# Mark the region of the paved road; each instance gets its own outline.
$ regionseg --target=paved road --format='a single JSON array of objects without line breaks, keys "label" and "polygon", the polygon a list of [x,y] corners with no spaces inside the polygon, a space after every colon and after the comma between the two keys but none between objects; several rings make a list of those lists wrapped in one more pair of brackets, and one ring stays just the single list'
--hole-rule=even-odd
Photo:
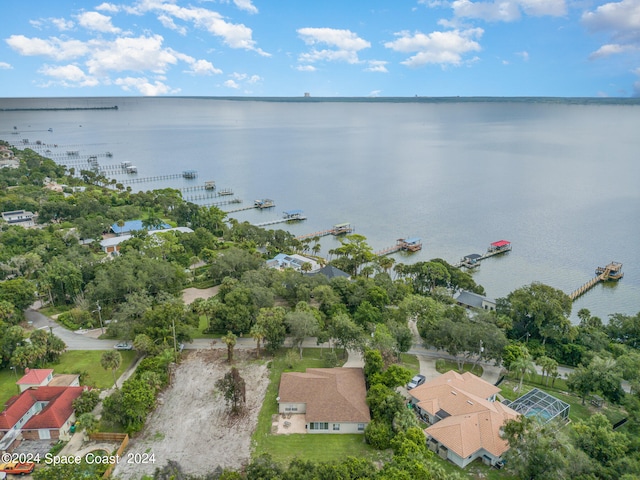
[{"label": "paved road", "polygon": [[63,340],[67,346],[67,350],[110,350],[119,340],[102,340],[96,339],[75,333],[59,325],[48,317],[33,309],[29,309],[25,311],[25,316],[28,322],[36,329],[45,328],[49,329],[52,333]]}]

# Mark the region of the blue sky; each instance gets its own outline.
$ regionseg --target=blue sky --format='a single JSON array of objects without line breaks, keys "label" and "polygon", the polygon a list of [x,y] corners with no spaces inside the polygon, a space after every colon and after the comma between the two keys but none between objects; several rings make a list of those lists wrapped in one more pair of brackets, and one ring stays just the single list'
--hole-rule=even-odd
[{"label": "blue sky", "polygon": [[120,2],[93,2],[89,0],[4,0],[0,47],[0,97],[163,95],[192,96],[301,96],[307,91],[313,96],[602,96],[619,97],[640,96],[640,0],[603,1],[575,0],[127,0]]}]

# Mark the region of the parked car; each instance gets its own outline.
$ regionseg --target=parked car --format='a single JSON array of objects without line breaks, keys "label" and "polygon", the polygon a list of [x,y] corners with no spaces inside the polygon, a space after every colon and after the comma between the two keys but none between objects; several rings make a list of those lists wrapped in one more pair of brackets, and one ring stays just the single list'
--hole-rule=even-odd
[{"label": "parked car", "polygon": [[122,342],[115,345],[114,348],[118,350],[131,350],[133,349],[133,345],[130,343],[126,342]]},{"label": "parked car", "polygon": [[19,475],[24,475],[33,472],[36,463],[30,462],[11,462],[7,463],[0,464],[0,472],[8,474]]},{"label": "parked car", "polygon": [[407,389],[410,390],[419,386],[425,383],[426,379],[425,376],[421,375],[415,375],[407,385]]}]

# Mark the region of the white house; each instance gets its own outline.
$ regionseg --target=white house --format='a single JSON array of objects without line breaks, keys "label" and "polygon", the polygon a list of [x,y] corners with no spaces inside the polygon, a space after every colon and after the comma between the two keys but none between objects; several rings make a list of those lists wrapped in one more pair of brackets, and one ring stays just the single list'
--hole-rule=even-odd
[{"label": "white house", "polygon": [[312,259],[296,254],[292,254],[290,255],[281,253],[275,256],[274,258],[267,261],[267,266],[271,268],[276,268],[282,270],[286,268],[291,268],[298,271],[305,271],[303,265],[307,264],[311,267],[306,271],[310,273],[320,270],[321,267],[319,263]]}]

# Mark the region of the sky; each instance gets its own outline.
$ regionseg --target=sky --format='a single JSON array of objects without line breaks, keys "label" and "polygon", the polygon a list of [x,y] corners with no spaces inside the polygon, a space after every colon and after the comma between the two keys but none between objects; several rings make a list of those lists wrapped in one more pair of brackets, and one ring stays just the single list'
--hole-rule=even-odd
[{"label": "sky", "polygon": [[300,97],[307,92],[314,97],[513,96],[594,97],[640,97],[640,0],[601,1],[595,0],[129,0],[110,2],[83,0],[2,0],[2,28],[0,32],[0,97],[199,96]]}]

